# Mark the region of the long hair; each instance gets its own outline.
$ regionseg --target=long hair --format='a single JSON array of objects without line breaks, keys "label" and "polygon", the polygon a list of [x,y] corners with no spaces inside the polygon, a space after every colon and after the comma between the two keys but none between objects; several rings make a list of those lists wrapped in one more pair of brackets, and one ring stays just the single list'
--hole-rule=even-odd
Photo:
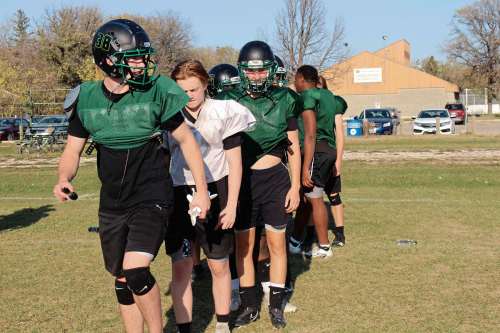
[{"label": "long hair", "polygon": [[209,75],[200,61],[191,59],[189,59],[180,62],[176,65],[171,74],[171,77],[174,81],[187,79],[191,77],[197,77],[204,85],[208,85],[209,79]]}]

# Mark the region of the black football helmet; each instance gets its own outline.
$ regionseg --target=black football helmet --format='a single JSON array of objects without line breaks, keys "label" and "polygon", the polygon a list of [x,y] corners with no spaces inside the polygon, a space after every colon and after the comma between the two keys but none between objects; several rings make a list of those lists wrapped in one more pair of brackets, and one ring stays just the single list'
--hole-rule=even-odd
[{"label": "black football helmet", "polygon": [[[143,87],[151,83],[157,76],[157,64],[151,59],[154,52],[149,37],[142,27],[130,20],[124,19],[116,19],[108,22],[101,26],[95,33],[92,43],[92,50],[95,63],[109,76],[115,78],[122,78],[123,82],[138,87]],[[133,67],[128,64],[128,59],[142,57],[145,65],[144,67]],[[112,64],[108,64],[107,59],[109,59]]]},{"label": "black football helmet", "polygon": [[[240,51],[238,59],[238,68],[240,75],[242,88],[252,93],[265,93],[272,85],[277,67],[273,52],[267,43],[260,41],[251,41],[244,45]],[[265,79],[259,80],[250,80],[246,74],[247,71],[256,70],[267,70],[267,75]]]},{"label": "black football helmet", "polygon": [[228,64],[220,64],[215,66],[208,72],[209,76],[209,80],[208,91],[210,96],[212,97],[216,96],[219,92],[230,90],[238,87],[240,83],[240,79],[238,69],[232,65]]},{"label": "black football helmet", "polygon": [[275,78],[275,84],[280,87],[284,87],[288,84],[287,75],[287,71],[285,67],[284,63],[281,58],[276,55],[275,54],[275,59],[277,66]]}]

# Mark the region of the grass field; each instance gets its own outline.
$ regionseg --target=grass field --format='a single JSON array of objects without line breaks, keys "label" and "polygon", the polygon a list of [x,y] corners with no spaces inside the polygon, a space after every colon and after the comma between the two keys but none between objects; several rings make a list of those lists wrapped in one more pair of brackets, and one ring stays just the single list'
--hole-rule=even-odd
[{"label": "grass field", "polygon": [[[300,307],[297,313],[288,315],[288,332],[496,332],[500,326],[500,166],[500,162],[482,164],[458,165],[428,161],[379,164],[347,161],[343,173],[343,200],[346,206],[346,225],[347,247],[335,251],[334,257],[324,261],[306,262],[293,257],[293,270],[297,280],[292,302]],[[99,186],[94,165],[87,165],[81,168],[75,184],[81,199],[60,205],[50,196],[55,177],[55,168],[0,168],[0,259],[2,270],[0,276],[0,332],[120,332],[122,328],[116,309],[113,281],[104,269],[97,234],[87,232],[87,226],[97,225],[98,192]],[[500,138],[459,137],[417,140],[410,138],[378,138],[348,140],[350,150],[409,150],[500,149]],[[210,285],[206,282],[195,285],[194,332],[213,332]],[[169,285],[170,263],[162,249],[152,269],[163,290]],[[237,332],[272,332],[266,313],[258,322]],[[173,323],[170,297],[164,296],[162,300],[167,324],[166,332],[172,332]],[[417,239],[417,246],[402,249],[395,244],[396,239]],[[11,154],[10,148],[0,148],[0,159]]]}]

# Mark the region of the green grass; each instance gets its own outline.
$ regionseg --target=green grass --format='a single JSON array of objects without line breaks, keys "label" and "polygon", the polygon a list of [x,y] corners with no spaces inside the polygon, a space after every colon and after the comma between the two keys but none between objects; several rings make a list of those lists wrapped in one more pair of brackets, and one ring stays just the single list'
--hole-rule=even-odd
[{"label": "green grass", "polygon": [[470,135],[448,136],[381,136],[359,137],[347,137],[346,142],[346,151],[378,151],[382,150],[397,151],[423,151],[430,150],[449,151],[471,149],[500,149],[500,136],[474,136]]},{"label": "green grass", "polygon": [[[334,257],[324,261],[304,262],[297,257],[293,258],[293,271],[297,276],[296,289],[292,302],[300,307],[298,313],[287,315],[288,325],[284,332],[494,332],[500,327],[500,233],[498,196],[500,192],[500,167],[488,165],[446,165],[429,162],[411,163],[372,164],[346,161],[343,172],[343,200],[346,206],[346,225],[347,247],[335,251]],[[78,201],[59,204],[50,195],[56,177],[54,168],[26,169],[0,168],[0,260],[2,267],[0,278],[0,332],[118,332],[122,329],[116,306],[112,279],[103,268],[98,235],[86,232],[88,226],[97,224],[98,195],[99,186],[94,165],[88,165],[81,168],[75,185],[80,196]],[[212,310],[209,283],[195,286],[194,332],[213,331]],[[152,269],[164,291],[170,278],[170,265],[162,249]],[[375,141],[376,149],[411,150],[415,142],[404,139],[398,144],[390,140]],[[272,332],[266,313],[258,322],[237,332]],[[394,241],[407,238],[418,240],[418,246],[400,249]],[[431,143],[439,148],[462,146],[451,138]],[[163,309],[170,315],[169,324],[171,328],[171,298],[162,296]],[[491,148],[490,142],[477,138],[470,148]]]}]

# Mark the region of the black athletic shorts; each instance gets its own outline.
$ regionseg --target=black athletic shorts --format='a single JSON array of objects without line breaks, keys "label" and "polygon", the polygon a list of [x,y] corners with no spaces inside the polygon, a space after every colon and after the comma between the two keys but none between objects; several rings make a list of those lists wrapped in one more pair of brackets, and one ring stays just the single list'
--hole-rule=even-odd
[{"label": "black athletic shorts", "polygon": [[337,156],[335,149],[329,148],[331,149],[323,149],[314,153],[314,157],[312,163],[312,170],[311,179],[314,184],[315,188],[304,188],[304,193],[308,193],[313,191],[317,191],[317,188],[321,188],[328,195],[341,192],[341,183],[340,176],[335,175],[337,172],[335,164]]},{"label": "black athletic shorts", "polygon": [[174,261],[192,254],[187,249],[187,243],[196,239],[199,243],[208,259],[226,259],[233,252],[234,232],[232,228],[224,230],[215,228],[218,224],[220,212],[226,207],[228,192],[228,179],[225,177],[216,182],[208,183],[208,189],[210,193],[219,195],[211,201],[211,207],[207,218],[203,220],[199,220],[193,228],[190,217],[188,213],[189,205],[186,195],[192,193],[193,186],[180,186],[174,187],[174,200],[175,204],[165,238],[165,245],[167,254],[172,257]]},{"label": "black athletic shorts", "polygon": [[272,229],[285,230],[286,227],[290,220],[290,214],[286,212],[285,205],[286,196],[291,186],[290,178],[287,167],[283,163],[279,163],[271,168],[260,170],[254,170],[250,169],[244,171],[239,199],[239,210],[235,226],[236,231],[244,231],[259,226],[264,226]]},{"label": "black athletic shorts", "polygon": [[165,206],[157,205],[141,205],[120,212],[112,211],[99,211],[99,233],[105,266],[108,271],[113,275],[118,277],[123,275],[123,270],[122,265],[125,252],[142,252],[154,259],[163,241],[170,213],[170,208]]}]

